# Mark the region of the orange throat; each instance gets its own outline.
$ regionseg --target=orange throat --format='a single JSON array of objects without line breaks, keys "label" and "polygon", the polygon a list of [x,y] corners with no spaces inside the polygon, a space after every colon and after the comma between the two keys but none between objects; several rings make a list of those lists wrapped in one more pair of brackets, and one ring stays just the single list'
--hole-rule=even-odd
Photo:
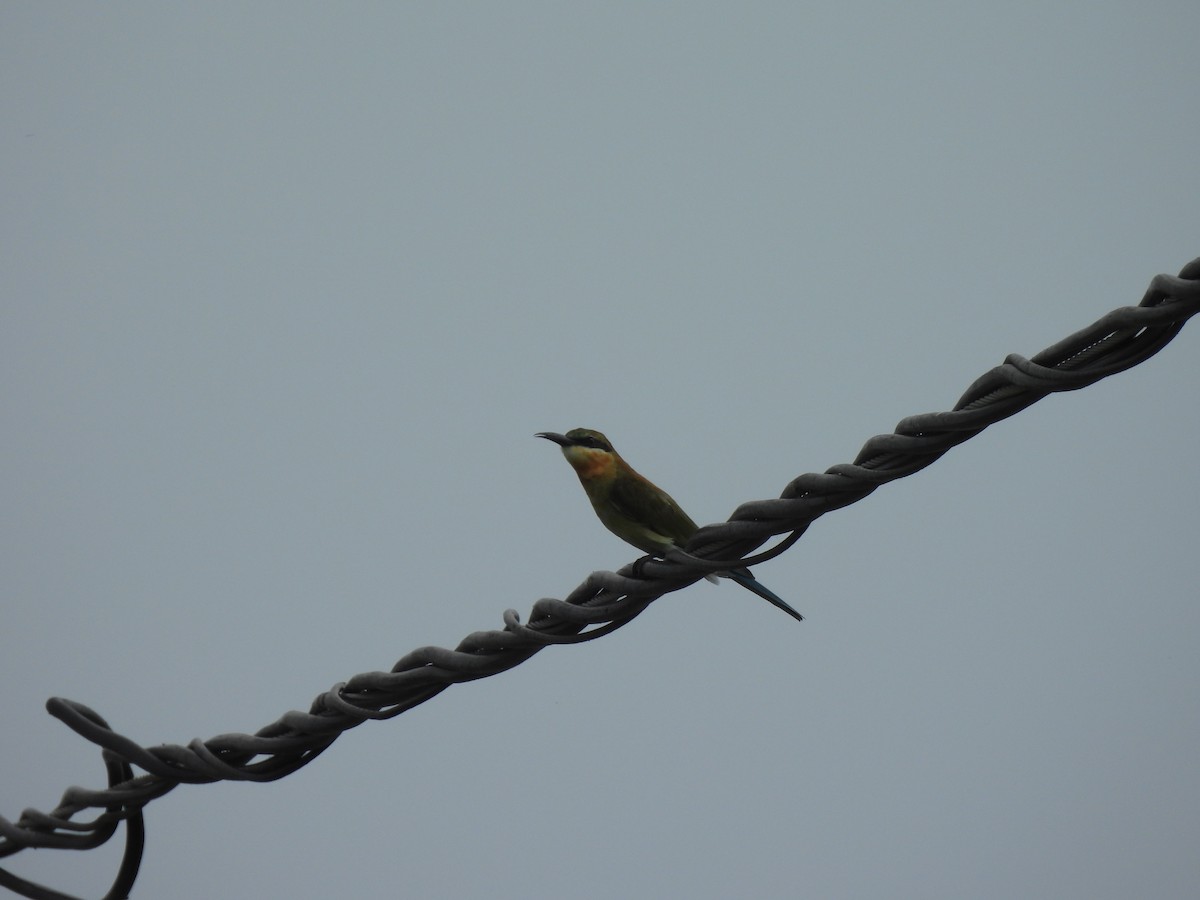
[{"label": "orange throat", "polygon": [[591,448],[571,447],[565,455],[581,481],[587,482],[605,478],[610,476],[616,471],[616,461],[614,455],[605,451]]}]

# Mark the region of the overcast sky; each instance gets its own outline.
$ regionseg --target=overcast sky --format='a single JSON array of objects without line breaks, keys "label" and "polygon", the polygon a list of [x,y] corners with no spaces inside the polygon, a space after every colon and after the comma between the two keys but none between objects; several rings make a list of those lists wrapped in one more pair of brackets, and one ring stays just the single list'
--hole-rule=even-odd
[{"label": "overcast sky", "polygon": [[[639,555],[600,527],[567,464],[535,431],[595,427],[702,523],[724,519],[740,502],[776,496],[794,476],[852,460],[863,442],[910,414],[947,409],[977,376],[1013,352],[1028,356],[1142,295],[1150,279],[1199,256],[1200,4],[1164,3],[16,4],[0,6],[2,229],[0,237],[0,568],[3,578],[0,816],[54,807],[67,785],[104,786],[99,753],[43,711],[50,695],[83,701],[146,746],[257,729],[355,673],[383,669],[419,645],[447,645]],[[134,897],[453,897],[1188,898],[1200,880],[1200,609],[1197,592],[1200,324],[1146,364],[1081,391],[1052,397],[951,452],[931,468],[819,521],[796,546],[756,574],[809,618],[801,625],[732,584],[701,584],[663,598],[623,631],[586,645],[549,649],[508,674],[455,688],[401,717],[353,729],[310,766],[276,783],[181,787],[148,807],[148,846]],[[115,874],[120,847],[85,852],[29,851],[0,863],[59,889],[97,897]]]}]

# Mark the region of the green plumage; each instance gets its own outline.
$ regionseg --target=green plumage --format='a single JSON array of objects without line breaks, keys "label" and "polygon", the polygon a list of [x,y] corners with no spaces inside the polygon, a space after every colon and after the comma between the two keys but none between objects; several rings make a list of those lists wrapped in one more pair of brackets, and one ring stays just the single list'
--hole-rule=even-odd
[{"label": "green plumage", "polygon": [[[576,428],[564,434],[543,432],[536,435],[559,444],[564,455],[575,471],[597,515],[606,528],[626,542],[649,554],[661,555],[671,548],[685,546],[698,529],[696,524],[670,496],[638,473],[621,457],[602,433],[589,429]],[[799,620],[804,618],[780,598],[759,583],[747,568],[718,573],[733,580]]]}]

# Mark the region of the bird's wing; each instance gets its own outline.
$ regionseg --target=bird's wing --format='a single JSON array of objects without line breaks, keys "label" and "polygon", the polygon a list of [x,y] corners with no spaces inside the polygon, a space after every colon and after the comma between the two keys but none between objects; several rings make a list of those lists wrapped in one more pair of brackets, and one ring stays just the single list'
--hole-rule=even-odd
[{"label": "bird's wing", "polygon": [[641,483],[633,479],[616,481],[612,487],[609,500],[621,515],[644,526],[648,530],[667,538],[669,543],[684,545],[697,530],[696,524],[675,502],[671,497],[640,476],[636,476]]}]

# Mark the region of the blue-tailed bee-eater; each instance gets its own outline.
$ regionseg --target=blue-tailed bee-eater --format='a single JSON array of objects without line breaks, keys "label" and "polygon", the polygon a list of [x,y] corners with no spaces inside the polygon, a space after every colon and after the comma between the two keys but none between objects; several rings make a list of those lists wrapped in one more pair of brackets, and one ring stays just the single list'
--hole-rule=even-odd
[{"label": "blue-tailed bee-eater", "polygon": [[[699,528],[670,496],[632,468],[617,452],[602,433],[591,429],[577,428],[566,433],[542,432],[535,435],[559,444],[564,456],[574,469],[599,519],[606,528],[626,542],[651,555],[661,555],[673,547],[683,548]],[[716,573],[738,583],[798,620],[804,617],[755,579],[748,568],[740,568]]]}]

